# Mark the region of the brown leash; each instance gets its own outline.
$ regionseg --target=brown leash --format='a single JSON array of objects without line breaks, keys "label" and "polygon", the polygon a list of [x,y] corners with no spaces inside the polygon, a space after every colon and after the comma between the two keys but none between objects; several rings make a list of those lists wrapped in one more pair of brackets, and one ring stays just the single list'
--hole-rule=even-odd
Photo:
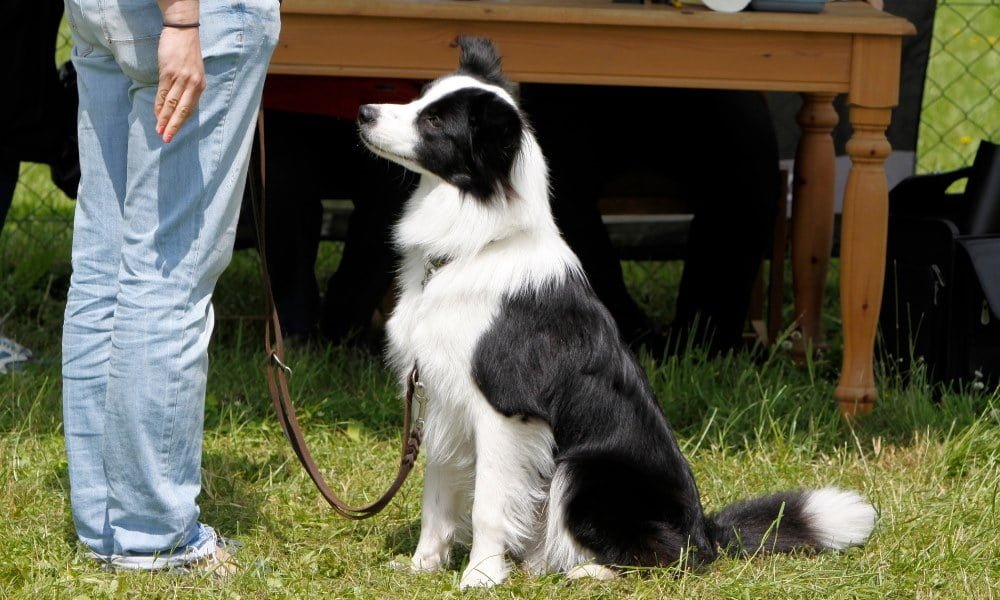
[{"label": "brown leash", "polygon": [[[283,341],[278,314],[274,303],[269,274],[265,256],[265,163],[264,116],[262,108],[258,115],[257,129],[258,135],[257,155],[259,177],[248,177],[248,183],[256,222],[259,252],[265,296],[265,350],[267,355],[266,368],[268,384],[273,405],[283,430],[299,460],[324,498],[337,513],[348,519],[359,520],[371,517],[382,511],[399,491],[415,464],[420,448],[423,425],[423,406],[426,401],[415,364],[408,375],[404,407],[402,443],[399,466],[395,479],[386,492],[372,503],[358,507],[346,503],[333,493],[312,457],[297,419],[289,391],[288,380],[291,370],[285,363]],[[414,420],[414,401],[417,405],[417,414]]]}]

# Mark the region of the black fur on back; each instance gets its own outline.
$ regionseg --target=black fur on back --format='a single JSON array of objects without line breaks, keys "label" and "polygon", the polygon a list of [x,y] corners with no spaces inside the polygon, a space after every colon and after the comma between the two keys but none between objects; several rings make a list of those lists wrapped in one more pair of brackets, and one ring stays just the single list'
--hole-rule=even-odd
[{"label": "black fur on back", "polygon": [[479,79],[484,82],[498,86],[508,91],[512,89],[511,83],[503,72],[501,65],[501,57],[493,43],[488,38],[461,36],[455,42],[460,48],[460,62],[457,73],[467,75]]},{"label": "black fur on back", "polygon": [[555,440],[557,469],[565,469],[569,483],[564,500],[566,523],[579,543],[595,552],[600,563],[623,565],[666,565],[675,563],[689,546],[697,552],[689,556],[694,564],[715,559],[714,546],[707,537],[703,513],[694,478],[639,365],[620,339],[612,318],[586,282],[578,276],[570,276],[566,283],[509,298],[489,331],[480,340],[473,363],[474,380],[492,405],[503,415],[542,418],[551,425]]}]

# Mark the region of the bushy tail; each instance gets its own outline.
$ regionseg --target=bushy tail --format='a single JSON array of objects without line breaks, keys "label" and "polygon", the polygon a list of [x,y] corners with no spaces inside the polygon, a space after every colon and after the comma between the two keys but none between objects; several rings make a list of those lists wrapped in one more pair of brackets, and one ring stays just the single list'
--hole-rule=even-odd
[{"label": "bushy tail", "polygon": [[736,503],[709,517],[709,534],[716,545],[731,554],[741,555],[759,552],[788,552],[800,549],[827,550],[840,550],[865,543],[874,527],[876,516],[873,506],[857,493],[832,487],[812,491],[786,492]]}]

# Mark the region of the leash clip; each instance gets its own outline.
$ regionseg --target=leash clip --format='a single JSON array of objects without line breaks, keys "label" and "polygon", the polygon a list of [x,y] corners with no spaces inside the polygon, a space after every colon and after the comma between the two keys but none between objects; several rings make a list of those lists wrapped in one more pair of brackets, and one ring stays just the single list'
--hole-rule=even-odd
[{"label": "leash clip", "polygon": [[421,287],[424,288],[432,277],[436,274],[438,270],[449,263],[450,259],[446,257],[441,257],[437,258],[429,258],[425,261],[424,268],[424,276],[421,283]]},{"label": "leash clip", "polygon": [[425,424],[425,417],[427,399],[426,388],[423,382],[415,379],[413,383],[414,389],[413,397],[415,401],[415,409],[414,432],[421,433]]},{"label": "leash clip", "polygon": [[276,351],[272,351],[270,357],[273,362],[283,370],[284,370],[289,377],[291,377],[293,373],[292,369],[284,363],[280,359],[277,354]]}]

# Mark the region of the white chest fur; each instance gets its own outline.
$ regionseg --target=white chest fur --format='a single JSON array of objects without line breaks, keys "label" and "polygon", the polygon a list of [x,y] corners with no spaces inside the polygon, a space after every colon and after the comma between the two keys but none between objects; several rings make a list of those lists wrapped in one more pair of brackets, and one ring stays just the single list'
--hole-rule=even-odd
[{"label": "white chest fur", "polygon": [[[388,325],[389,348],[388,357],[401,382],[416,363],[428,395],[426,441],[429,461],[470,461],[468,449],[472,428],[480,412],[493,410],[476,385],[472,373],[477,344],[501,312],[505,300],[522,292],[558,283],[570,272],[580,268],[577,260],[552,225],[551,217],[531,223],[511,213],[525,210],[516,205],[524,199],[513,199],[508,207],[483,207],[472,199],[462,199],[447,185],[431,185],[425,176],[396,230],[396,242],[404,256],[399,275],[400,298]],[[427,263],[445,257],[449,261],[427,278]],[[498,210],[506,214],[498,220]]]}]

